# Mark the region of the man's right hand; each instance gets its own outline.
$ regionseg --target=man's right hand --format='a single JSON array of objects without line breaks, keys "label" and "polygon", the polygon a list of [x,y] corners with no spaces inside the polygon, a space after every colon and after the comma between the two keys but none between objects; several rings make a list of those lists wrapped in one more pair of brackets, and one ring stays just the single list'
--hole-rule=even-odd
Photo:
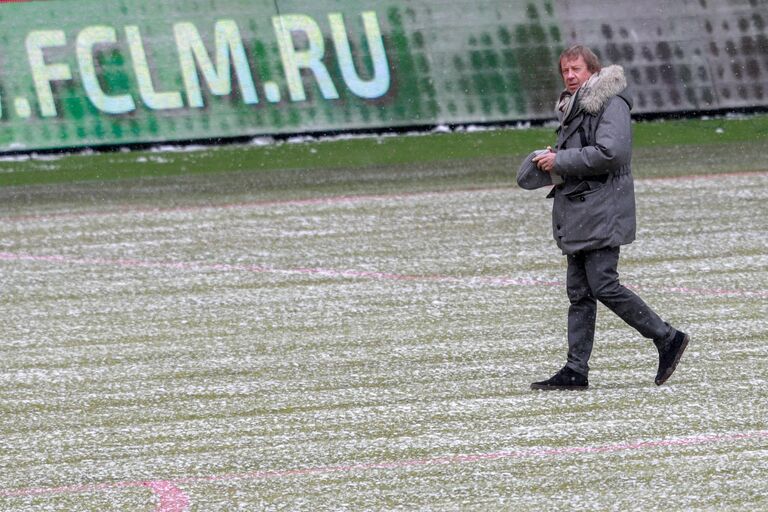
[{"label": "man's right hand", "polygon": [[556,157],[556,153],[552,151],[551,147],[547,146],[547,151],[535,156],[532,160],[533,163],[536,164],[539,169],[546,172],[550,172],[554,169]]}]

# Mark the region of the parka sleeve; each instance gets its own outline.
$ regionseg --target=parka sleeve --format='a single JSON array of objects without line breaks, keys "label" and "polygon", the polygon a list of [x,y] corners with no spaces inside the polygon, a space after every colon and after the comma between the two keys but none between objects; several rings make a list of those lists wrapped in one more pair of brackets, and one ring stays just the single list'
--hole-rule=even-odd
[{"label": "parka sleeve", "polygon": [[629,164],[631,156],[632,139],[630,110],[625,101],[618,97],[613,97],[608,102],[598,125],[595,135],[595,145],[578,148],[558,149],[554,169],[555,173],[565,176],[583,177],[604,174]]}]

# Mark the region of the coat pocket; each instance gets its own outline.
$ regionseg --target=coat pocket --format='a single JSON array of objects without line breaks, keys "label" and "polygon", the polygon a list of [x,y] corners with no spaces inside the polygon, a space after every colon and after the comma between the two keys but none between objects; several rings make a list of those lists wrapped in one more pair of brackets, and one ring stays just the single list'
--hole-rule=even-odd
[{"label": "coat pocket", "polygon": [[585,181],[563,196],[563,202],[565,228],[563,235],[565,240],[573,242],[599,242],[607,240],[610,236],[610,225],[612,206],[611,182],[606,183],[591,181]]}]

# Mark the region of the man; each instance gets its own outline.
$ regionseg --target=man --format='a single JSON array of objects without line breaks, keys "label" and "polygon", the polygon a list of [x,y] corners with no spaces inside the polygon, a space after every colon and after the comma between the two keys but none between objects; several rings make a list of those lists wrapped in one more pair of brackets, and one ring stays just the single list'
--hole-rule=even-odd
[{"label": "man", "polygon": [[689,342],[688,335],[675,329],[661,319],[642,299],[619,283],[618,268],[620,246],[634,241],[636,226],[634,189],[630,163],[632,141],[630,112],[632,105],[623,70],[620,66],[601,67],[599,60],[589,48],[577,44],[563,51],[558,61],[565,88],[557,104],[556,111],[560,125],[555,149],[541,152],[531,160],[541,172],[549,173],[549,183],[556,183],[547,197],[553,199],[552,224],[555,241],[567,258],[566,290],[570,303],[568,314],[568,352],[566,365],[549,379],[531,384],[531,388],[540,390],[587,389],[589,365],[595,330],[597,300],[602,303],[645,337],[653,340],[660,356],[655,383],[660,386],[671,376]]}]

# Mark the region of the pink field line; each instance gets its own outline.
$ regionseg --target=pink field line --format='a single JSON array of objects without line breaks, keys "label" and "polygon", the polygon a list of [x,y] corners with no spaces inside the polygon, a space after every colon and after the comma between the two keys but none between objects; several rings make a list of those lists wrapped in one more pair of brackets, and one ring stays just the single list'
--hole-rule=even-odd
[{"label": "pink field line", "polygon": [[189,509],[192,500],[180,487],[216,483],[228,483],[240,481],[259,481],[273,479],[305,477],[320,475],[355,473],[371,471],[396,470],[445,465],[458,465],[490,461],[605,454],[625,452],[636,452],[657,449],[670,449],[680,447],[695,447],[768,438],[768,430],[738,433],[701,435],[670,439],[556,448],[535,448],[472,454],[464,454],[384,462],[373,462],[356,464],[323,466],[278,470],[259,471],[199,477],[188,477],[164,480],[132,481],[52,487],[9,489],[0,490],[0,497],[25,497],[97,493],[142,488],[150,489],[156,500],[155,512],[183,512]]},{"label": "pink field line", "polygon": [[560,282],[535,279],[519,279],[503,277],[463,277],[440,275],[420,275],[344,269],[316,268],[299,268],[285,269],[255,265],[169,261],[153,261],[133,259],[79,258],[56,255],[37,255],[0,252],[0,261],[14,261],[37,262],[72,265],[162,269],[189,271],[245,272],[260,274],[295,275],[310,275],[333,278],[357,278],[378,280],[444,282],[471,285],[477,283],[503,286],[508,285],[528,286],[543,285],[559,286]]},{"label": "pink field line", "polygon": [[413,198],[428,197],[472,193],[496,192],[508,189],[511,187],[497,187],[479,188],[438,191],[408,192],[393,194],[378,194],[340,195],[299,199],[282,199],[208,205],[197,205],[170,207],[127,207],[104,211],[67,212],[37,215],[13,216],[2,219],[7,222],[42,221],[64,219],[72,219],[94,217],[103,217],[127,214],[143,214],[186,213],[213,210],[242,210],[288,206],[302,206],[352,204],[378,201],[399,200]]},{"label": "pink field line", "polygon": [[[0,261],[9,261],[38,262],[67,265],[98,266],[134,268],[162,269],[188,271],[244,272],[249,273],[283,275],[308,275],[341,279],[365,279],[389,281],[410,281],[448,283],[470,286],[546,286],[559,287],[564,285],[561,281],[530,278],[516,278],[500,276],[464,276],[403,274],[384,272],[347,269],[335,269],[315,267],[285,269],[255,265],[175,261],[154,261],[134,259],[78,258],[59,255],[37,255],[0,252]],[[635,289],[646,288],[660,290],[666,292],[698,296],[723,297],[768,298],[768,290],[741,290],[714,288],[668,287],[629,287]]]},{"label": "pink field line", "polygon": [[760,170],[762,171],[738,171],[722,173],[693,174],[689,175],[673,176],[648,177],[640,178],[635,177],[635,182],[653,181],[651,182],[668,181],[678,181],[701,180],[712,180],[733,177],[745,177],[758,176],[763,177],[768,176],[768,172]]},{"label": "pink field line", "polygon": [[[474,193],[497,192],[517,188],[512,186],[476,188],[471,187],[463,189],[440,191],[409,192],[394,194],[341,195],[300,199],[269,200],[213,205],[202,205],[171,207],[129,207],[103,211],[90,211],[75,213],[70,212],[6,217],[1,220],[8,222],[43,221],[63,219],[72,219],[94,217],[103,217],[127,214],[184,213],[211,210],[240,210],[286,206],[331,205],[348,203],[352,204],[376,201],[397,200],[424,197],[436,197],[459,194]],[[760,176],[768,176],[768,172],[735,172],[720,174],[706,174],[651,178],[637,178],[636,182],[651,181],[680,181],[721,179],[725,177]]]}]

